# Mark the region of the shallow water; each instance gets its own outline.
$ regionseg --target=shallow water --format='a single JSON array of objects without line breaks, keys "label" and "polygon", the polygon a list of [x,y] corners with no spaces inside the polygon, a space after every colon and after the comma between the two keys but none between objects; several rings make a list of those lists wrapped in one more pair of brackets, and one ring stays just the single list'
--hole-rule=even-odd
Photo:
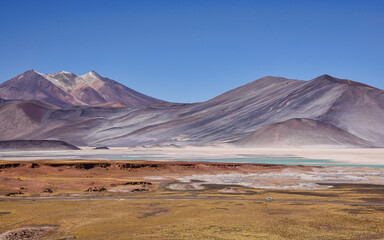
[{"label": "shallow water", "polygon": [[384,165],[350,164],[324,159],[310,159],[300,158],[288,155],[275,156],[271,156],[247,154],[234,155],[234,157],[218,158],[209,158],[205,157],[203,158],[196,156],[186,158],[186,157],[175,156],[162,153],[107,153],[109,154],[101,153],[97,153],[93,154],[83,153],[66,152],[60,151],[62,152],[26,152],[25,154],[8,152],[6,153],[0,153],[0,160],[26,160],[49,159],[89,159],[112,160],[146,160],[163,161],[167,160],[178,161],[214,162],[251,163],[290,165],[324,166],[360,167],[384,168]]},{"label": "shallow water", "polygon": [[257,163],[268,164],[291,165],[296,165],[319,166],[334,166],[355,167],[363,167],[380,168],[384,168],[384,165],[367,165],[347,164],[339,162],[329,160],[321,159],[314,159],[294,158],[225,158],[221,159],[178,159],[180,160],[212,162],[224,162],[247,163]]}]

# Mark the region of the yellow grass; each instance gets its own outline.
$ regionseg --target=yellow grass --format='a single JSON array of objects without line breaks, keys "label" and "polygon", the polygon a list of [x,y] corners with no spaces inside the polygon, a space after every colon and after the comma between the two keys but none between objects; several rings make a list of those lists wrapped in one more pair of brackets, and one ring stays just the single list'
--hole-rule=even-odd
[{"label": "yellow grass", "polygon": [[[0,212],[12,212],[0,216],[1,232],[23,226],[43,224],[51,224],[60,226],[54,234],[46,236],[46,239],[58,239],[73,235],[78,239],[384,239],[384,206],[354,206],[342,204],[320,203],[271,202],[235,200],[176,200],[127,199],[123,200],[92,200],[70,201],[66,200],[38,201],[0,201]],[[344,201],[356,200],[362,194],[355,193],[343,196]],[[300,200],[311,200],[320,197],[306,196],[300,196]],[[279,199],[285,194],[277,193],[268,193]],[[136,196],[146,196],[151,198],[152,194],[143,193]],[[290,200],[300,195],[289,195]],[[239,195],[238,199],[251,198]],[[328,189],[321,192],[333,192]],[[264,193],[259,197],[268,195]],[[226,195],[229,199],[234,197]]]}]

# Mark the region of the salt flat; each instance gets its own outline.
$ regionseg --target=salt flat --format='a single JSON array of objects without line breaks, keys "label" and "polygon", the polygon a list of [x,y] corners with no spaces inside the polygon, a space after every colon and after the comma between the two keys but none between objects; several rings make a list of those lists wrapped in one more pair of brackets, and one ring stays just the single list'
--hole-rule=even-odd
[{"label": "salt flat", "polygon": [[209,161],[213,159],[216,161],[233,159],[234,161],[247,158],[262,159],[267,163],[270,158],[273,165],[273,159],[300,159],[303,163],[305,159],[318,160],[322,160],[314,163],[320,165],[327,163],[335,163],[357,165],[375,165],[384,166],[384,148],[287,148],[241,148],[224,146],[196,147],[189,146],[181,148],[159,147],[148,148],[144,147],[126,148],[112,148],[109,150],[94,150],[89,147],[82,147],[82,150],[70,151],[65,150],[61,151],[28,151],[0,152],[0,160],[28,160],[51,159],[73,159],[128,160],[198,160],[200,159]]}]

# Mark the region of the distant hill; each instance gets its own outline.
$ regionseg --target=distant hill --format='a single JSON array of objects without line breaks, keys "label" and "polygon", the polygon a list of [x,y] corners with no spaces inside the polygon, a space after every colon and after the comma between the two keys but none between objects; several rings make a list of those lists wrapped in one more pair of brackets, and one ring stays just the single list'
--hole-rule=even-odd
[{"label": "distant hill", "polygon": [[0,141],[0,151],[22,151],[29,150],[27,151],[34,150],[76,150],[80,149],[75,146],[62,141],[50,140],[13,140],[9,141]]},{"label": "distant hill", "polygon": [[[0,132],[5,132],[3,140],[16,136],[20,139],[58,139],[80,145],[108,146],[177,145],[207,145],[240,142],[253,134],[254,138],[251,142],[255,147],[263,142],[258,134],[263,133],[270,134],[281,133],[280,126],[284,126],[286,133],[294,129],[293,134],[301,132],[295,139],[303,139],[298,142],[292,141],[288,144],[304,144],[308,143],[320,145],[328,144],[340,146],[384,146],[384,91],[361,83],[335,78],[328,75],[323,75],[309,81],[296,80],[270,76],[262,78],[222,94],[208,101],[194,104],[158,103],[127,108],[120,104],[126,104],[110,98],[111,104],[93,104],[98,107],[86,106],[75,107],[68,109],[59,109],[41,105],[41,119],[33,122],[31,113],[27,113],[19,107],[20,102],[10,101],[0,104],[0,112],[7,109],[7,116],[0,115],[4,127]],[[327,134],[322,136],[318,135],[323,131]]]},{"label": "distant hill", "polygon": [[257,130],[253,133],[234,142],[236,145],[250,147],[286,147],[299,146],[303,147],[310,146],[338,146],[361,147],[371,147],[374,145],[368,142],[330,124],[314,120],[309,119],[295,118],[263,127]]},{"label": "distant hill", "polygon": [[126,106],[138,106],[164,102],[162,101],[145,95],[135,91],[117,82],[102,76],[93,71],[91,71],[86,74],[79,76],[73,73],[63,71],[52,74],[45,74],[39,73],[33,70],[29,70],[1,84],[0,85],[0,98],[11,100],[40,100],[60,107],[81,106],[91,106],[101,104],[105,104],[120,103]]}]

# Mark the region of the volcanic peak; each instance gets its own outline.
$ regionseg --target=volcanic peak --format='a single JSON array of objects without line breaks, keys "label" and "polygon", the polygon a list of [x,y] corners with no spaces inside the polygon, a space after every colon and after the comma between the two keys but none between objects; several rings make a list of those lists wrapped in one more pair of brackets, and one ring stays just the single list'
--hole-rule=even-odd
[{"label": "volcanic peak", "polygon": [[346,79],[341,79],[325,74],[324,74],[310,81],[316,82],[320,82],[324,83],[329,82],[333,83],[344,84],[348,85],[353,86],[365,87],[374,88],[374,87],[358,82],[353,81]]},{"label": "volcanic peak", "polygon": [[164,101],[150,97],[135,91],[113,80],[102,76],[93,70],[81,76],[65,71],[61,71],[50,74],[43,74],[31,69],[17,76],[10,80],[0,84],[0,97],[4,99],[13,100],[37,100],[46,101],[61,107],[76,106],[92,106],[98,104],[108,104],[120,102],[127,106],[137,106],[163,102]]}]

